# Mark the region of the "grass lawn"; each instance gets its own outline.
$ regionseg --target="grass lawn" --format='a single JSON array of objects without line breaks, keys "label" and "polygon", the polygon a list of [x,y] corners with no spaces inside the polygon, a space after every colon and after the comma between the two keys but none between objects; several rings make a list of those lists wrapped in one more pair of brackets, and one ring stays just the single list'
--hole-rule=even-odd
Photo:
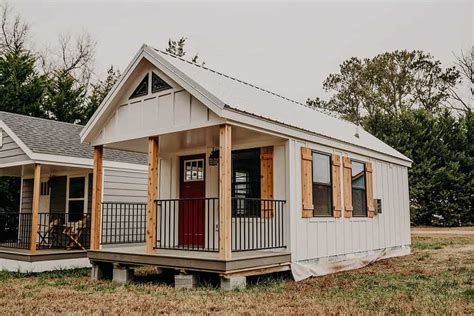
[{"label": "grass lawn", "polygon": [[286,274],[254,279],[245,290],[224,292],[216,288],[216,283],[211,279],[196,290],[174,290],[170,279],[161,279],[149,269],[137,270],[138,282],[125,286],[117,285],[109,281],[93,282],[89,280],[89,269],[29,275],[0,272],[0,314],[23,313],[29,314],[38,313],[111,313],[116,314],[143,313],[281,313],[429,313],[444,314],[449,313],[474,314],[474,235],[427,235],[413,236],[413,254],[406,257],[384,260],[359,270],[310,279],[296,283]]}]

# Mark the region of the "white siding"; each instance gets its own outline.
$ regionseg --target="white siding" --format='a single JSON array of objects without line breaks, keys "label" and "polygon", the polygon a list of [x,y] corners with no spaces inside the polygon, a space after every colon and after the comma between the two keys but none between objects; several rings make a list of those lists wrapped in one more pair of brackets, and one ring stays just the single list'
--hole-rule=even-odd
[{"label": "white siding", "polygon": [[[188,130],[205,126],[217,125],[221,123],[222,119],[209,110],[204,104],[195,98],[188,92],[184,90],[172,80],[159,70],[145,63],[137,69],[124,90],[123,95],[115,104],[116,110],[103,125],[102,133],[98,137],[97,143],[109,143],[151,136],[159,135],[171,132]],[[135,88],[138,83],[147,73],[155,72],[173,88],[156,93],[150,93],[143,97],[128,99],[128,97]]]},{"label": "white siding", "polygon": [[[296,142],[296,149],[294,153],[295,177],[289,182],[297,188],[295,196],[296,202],[292,204],[294,209],[290,211],[294,218],[292,226],[292,258],[297,261],[349,254],[406,245],[410,245],[410,227],[408,189],[408,169],[405,167],[349,153],[350,157],[365,161],[371,161],[373,165],[374,199],[382,199],[382,214],[378,214],[373,218],[306,218],[301,218],[301,176],[300,149],[303,144]],[[338,152],[326,147],[311,144],[307,146],[314,149],[330,153],[347,154]]]}]

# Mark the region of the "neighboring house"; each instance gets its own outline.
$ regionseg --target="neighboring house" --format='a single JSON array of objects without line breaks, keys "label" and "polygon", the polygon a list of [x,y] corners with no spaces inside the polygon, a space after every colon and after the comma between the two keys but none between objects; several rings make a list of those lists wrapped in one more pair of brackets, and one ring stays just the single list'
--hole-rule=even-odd
[{"label": "neighboring house", "polygon": [[[80,133],[82,126],[3,112],[0,112],[0,176],[20,177],[20,202],[17,209],[7,211],[0,204],[0,270],[31,272],[87,266],[86,250],[90,244],[92,192],[93,148],[80,143]],[[104,167],[103,199],[117,201],[118,198],[128,198],[146,202],[146,155],[118,150],[105,150]],[[141,184],[141,190],[122,183],[132,181]]]},{"label": "neighboring house", "polygon": [[[410,253],[410,232],[408,182],[409,159],[356,125],[240,80],[144,45],[81,133],[82,141],[94,147],[97,166],[101,164],[104,147],[148,153],[148,198],[146,210],[131,200],[126,205],[114,203],[99,203],[101,194],[98,186],[92,217],[102,224],[93,227],[91,248],[87,254],[93,264],[93,277],[100,278],[109,272],[114,262],[114,277],[126,282],[132,274],[134,266],[149,265],[178,270],[185,273],[176,277],[177,286],[193,284],[193,270],[220,274],[224,288],[243,286],[246,276],[292,269],[296,279],[358,267],[381,258]],[[102,173],[96,172],[93,177],[97,184],[102,182]],[[121,207],[120,216],[115,216],[117,207]]]}]

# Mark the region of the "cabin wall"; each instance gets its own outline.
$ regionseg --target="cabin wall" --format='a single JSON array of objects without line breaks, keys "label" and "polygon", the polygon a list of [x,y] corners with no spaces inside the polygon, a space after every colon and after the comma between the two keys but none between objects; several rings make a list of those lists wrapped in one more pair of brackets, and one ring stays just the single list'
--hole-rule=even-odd
[{"label": "cabin wall", "polygon": [[101,236],[102,242],[109,243],[120,243],[124,242],[131,243],[135,243],[145,242],[143,233],[145,228],[146,220],[147,186],[147,172],[140,171],[108,169],[105,167],[103,177],[103,190],[102,203],[113,202],[124,203],[111,206],[105,204],[102,206],[101,221]]},{"label": "cabin wall", "polygon": [[[146,61],[143,61],[128,81],[123,89],[122,97],[115,102],[116,109],[108,119],[93,145],[110,143],[145,137],[160,135],[166,133],[178,131],[188,130],[205,126],[217,125],[223,121],[217,115],[212,112],[202,103],[159,70]],[[146,96],[128,99],[138,84],[148,72],[151,75],[152,71],[156,73],[173,88],[155,93],[150,93]]]},{"label": "cabin wall", "polygon": [[0,137],[2,137],[2,145],[0,148],[0,165],[12,163],[29,160],[29,158],[23,150],[19,146],[5,131],[0,128]]},{"label": "cabin wall", "polygon": [[[401,166],[352,153],[341,152],[327,147],[314,144],[307,144],[291,141],[293,150],[289,151],[293,156],[292,162],[293,166],[289,166],[293,175],[290,184],[296,188],[293,194],[294,199],[291,212],[292,216],[292,257],[294,261],[298,261],[344,255],[399,246],[411,245],[408,186],[408,167]],[[349,157],[363,161],[370,161],[373,165],[374,199],[382,199],[382,214],[378,214],[373,218],[344,218],[343,214],[341,218],[302,218],[301,201],[301,146],[306,146],[316,150],[332,154],[349,155]],[[342,195],[341,200],[345,199]]]}]

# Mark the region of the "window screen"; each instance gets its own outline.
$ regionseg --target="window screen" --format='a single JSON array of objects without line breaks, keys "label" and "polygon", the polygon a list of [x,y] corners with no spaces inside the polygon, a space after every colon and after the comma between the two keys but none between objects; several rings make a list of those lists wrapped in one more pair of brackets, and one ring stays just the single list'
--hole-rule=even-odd
[{"label": "window screen", "polygon": [[352,161],[352,196],[353,212],[353,216],[358,216],[360,217],[367,216],[366,186],[365,173],[365,166],[362,162]]},{"label": "window screen", "polygon": [[321,153],[313,152],[313,164],[312,168],[313,172],[313,196],[314,212],[314,216],[332,216],[332,193],[331,170],[331,165],[330,156]]}]

